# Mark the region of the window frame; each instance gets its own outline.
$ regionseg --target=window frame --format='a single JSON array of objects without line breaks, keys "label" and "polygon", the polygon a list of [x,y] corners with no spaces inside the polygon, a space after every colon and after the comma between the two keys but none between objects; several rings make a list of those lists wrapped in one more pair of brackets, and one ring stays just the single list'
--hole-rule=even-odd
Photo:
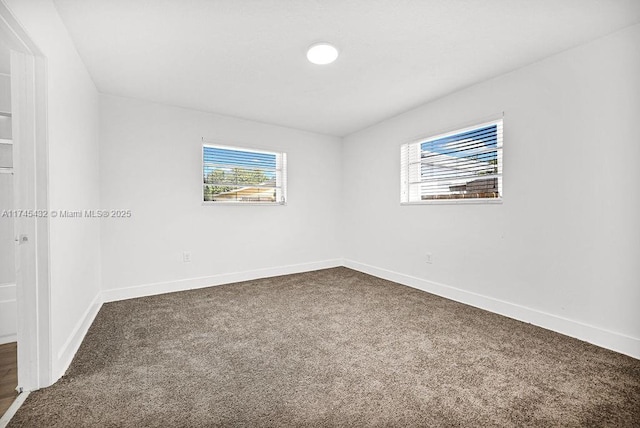
[{"label": "window frame", "polygon": [[[216,142],[210,142],[203,139],[200,148],[201,159],[200,182],[201,189],[200,192],[200,198],[202,206],[286,206],[288,202],[287,185],[287,153],[283,151],[268,150],[252,148],[245,146],[221,144]],[[283,201],[263,202],[249,201],[245,202],[234,200],[224,201],[220,200],[216,201],[208,201],[204,200],[204,184],[203,179],[205,167],[205,147],[227,150],[231,150],[256,153],[268,154],[276,156],[276,163],[280,158],[279,162],[283,165],[279,170],[276,166],[276,188],[280,187]],[[277,171],[281,171],[282,186],[278,186]]]},{"label": "window frame", "polygon": [[[503,181],[504,173],[503,165],[504,147],[504,115],[500,115],[460,127],[433,135],[413,139],[400,145],[400,205],[404,206],[417,205],[469,204],[502,204],[504,197]],[[493,198],[463,198],[423,199],[416,201],[410,201],[408,196],[409,190],[409,183],[403,181],[405,177],[405,171],[403,171],[403,159],[405,148],[414,144],[421,144],[486,127],[497,124],[500,128],[500,144],[497,148],[498,153],[499,177],[499,197]],[[406,193],[407,201],[403,200]]]}]

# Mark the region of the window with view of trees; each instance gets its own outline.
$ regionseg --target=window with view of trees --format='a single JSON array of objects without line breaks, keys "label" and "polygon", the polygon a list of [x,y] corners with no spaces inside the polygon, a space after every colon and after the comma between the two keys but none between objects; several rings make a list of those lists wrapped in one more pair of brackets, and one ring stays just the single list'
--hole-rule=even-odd
[{"label": "window with view of trees", "polygon": [[502,158],[503,140],[502,136],[503,120],[490,122],[402,145],[401,150],[401,203],[418,203],[441,200],[474,200],[499,201],[502,197]]},{"label": "window with view of trees", "polygon": [[203,145],[203,201],[219,203],[245,203],[284,204],[286,200],[286,153],[269,152],[249,149],[209,145]]}]

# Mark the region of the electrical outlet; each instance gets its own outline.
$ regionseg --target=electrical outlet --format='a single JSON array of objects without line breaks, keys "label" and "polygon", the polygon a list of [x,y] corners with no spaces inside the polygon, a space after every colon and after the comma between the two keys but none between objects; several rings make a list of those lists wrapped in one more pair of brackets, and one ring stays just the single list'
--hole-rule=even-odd
[{"label": "electrical outlet", "polygon": [[188,263],[191,262],[191,252],[189,251],[184,251],[183,254],[183,261],[184,263]]},{"label": "electrical outlet", "polygon": [[427,263],[432,264],[433,262],[433,257],[432,253],[427,253],[425,257],[426,264]]}]

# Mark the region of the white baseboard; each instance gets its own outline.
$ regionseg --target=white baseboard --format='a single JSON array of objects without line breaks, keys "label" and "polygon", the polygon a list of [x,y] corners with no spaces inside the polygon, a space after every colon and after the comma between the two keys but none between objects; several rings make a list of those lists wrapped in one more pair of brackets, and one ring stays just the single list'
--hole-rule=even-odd
[{"label": "white baseboard", "polygon": [[344,266],[358,271],[424,291],[446,298],[544,328],[605,348],[640,359],[640,339],[621,334],[573,320],[490,297],[431,281],[362,263],[350,260],[344,260]]},{"label": "white baseboard", "polygon": [[90,327],[104,302],[109,302],[173,292],[202,288],[219,285],[343,266],[368,274],[427,292],[544,328],[640,359],[640,339],[631,337],[580,322],[450,286],[350,260],[333,259],[328,260],[247,271],[141,285],[116,289],[104,290],[95,297],[79,321],[68,339],[57,354],[57,363],[52,378],[54,382],[65,373]]},{"label": "white baseboard", "polygon": [[19,394],[4,414],[0,419],[0,428],[5,428],[21,406],[29,395],[30,393],[28,390]]},{"label": "white baseboard", "polygon": [[103,291],[97,294],[80,319],[65,343],[58,352],[52,379],[54,383],[65,373],[79,348],[89,328],[93,322],[104,302],[108,302],[160,294],[171,292],[182,291],[224,284],[277,276],[342,266],[342,259],[329,260],[261,269],[249,271],[216,275],[212,276],[149,284]]},{"label": "white baseboard", "polygon": [[17,342],[17,334],[8,334],[10,335],[6,335],[0,336],[0,345],[15,342]]},{"label": "white baseboard", "polygon": [[66,341],[57,354],[51,379],[53,384],[65,373],[73,359],[94,320],[103,304],[102,295],[99,291],[94,298],[83,314]]},{"label": "white baseboard", "polygon": [[167,293],[208,287],[225,284],[304,272],[336,267],[342,266],[342,259],[328,260],[260,269],[202,277],[140,285],[115,289],[103,290],[102,295],[104,302],[109,302],[141,297]]}]

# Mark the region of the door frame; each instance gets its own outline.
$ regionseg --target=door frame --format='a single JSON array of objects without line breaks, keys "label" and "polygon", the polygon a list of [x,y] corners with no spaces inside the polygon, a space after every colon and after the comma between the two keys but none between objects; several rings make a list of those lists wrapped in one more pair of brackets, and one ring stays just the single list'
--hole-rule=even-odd
[{"label": "door frame", "polygon": [[52,359],[50,313],[49,212],[48,190],[49,186],[47,124],[47,72],[46,59],[32,41],[4,2],[0,0],[0,34],[11,50],[11,83],[14,190],[14,209],[28,212],[14,219],[15,239],[18,365],[18,391],[30,391],[48,386],[52,383]]}]

